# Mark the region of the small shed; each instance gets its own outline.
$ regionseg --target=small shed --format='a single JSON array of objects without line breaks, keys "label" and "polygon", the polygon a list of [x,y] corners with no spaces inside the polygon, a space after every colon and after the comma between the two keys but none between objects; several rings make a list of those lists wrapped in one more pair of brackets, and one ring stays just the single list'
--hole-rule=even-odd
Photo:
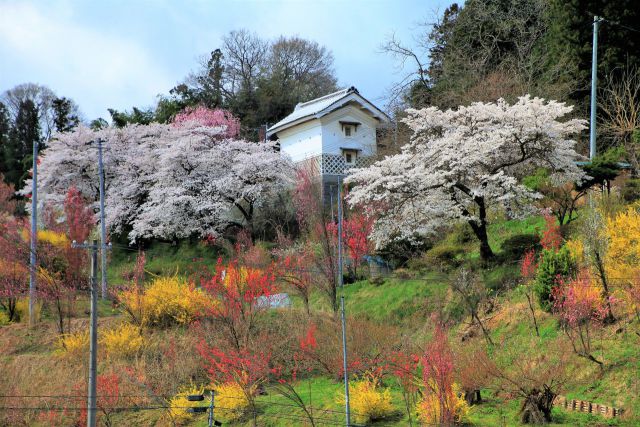
[{"label": "small shed", "polygon": [[386,276],[390,274],[392,270],[391,265],[385,260],[378,256],[365,255],[363,258],[367,261],[368,264],[370,277]]}]

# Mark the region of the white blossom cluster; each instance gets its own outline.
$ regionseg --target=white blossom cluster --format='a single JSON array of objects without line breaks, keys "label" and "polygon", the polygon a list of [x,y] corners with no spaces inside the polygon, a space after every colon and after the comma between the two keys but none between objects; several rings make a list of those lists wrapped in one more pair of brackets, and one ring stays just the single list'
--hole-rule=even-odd
[{"label": "white blossom cluster", "polygon": [[[106,223],[112,233],[127,233],[132,242],[142,238],[158,238],[167,239],[215,235],[231,224],[245,225],[251,219],[254,209],[273,194],[290,186],[294,175],[292,163],[280,154],[271,143],[256,143],[224,137],[224,128],[205,127],[191,122],[179,126],[162,124],[132,125],[122,128],[106,128],[95,132],[81,125],[75,132],[56,135],[43,155],[38,170],[38,194],[43,203],[61,206],[68,188],[75,186],[84,196],[93,201],[99,201],[97,138],[104,140],[105,201]],[[21,193],[29,194],[31,186],[30,180]]]},{"label": "white blossom cluster", "polygon": [[572,137],[586,127],[583,120],[563,118],[573,110],[563,103],[525,96],[512,105],[503,100],[492,103],[477,103],[445,111],[432,107],[419,110],[409,109],[405,122],[413,132],[412,138],[399,154],[387,157],[366,168],[359,169],[346,181],[355,185],[349,196],[349,203],[354,206],[365,206],[374,210],[377,218],[372,236],[378,246],[393,239],[410,238],[416,235],[428,235],[449,221],[466,221],[473,227],[486,227],[487,210],[502,206],[511,216],[527,210],[531,201],[540,196],[521,185],[521,178],[541,167],[549,169],[554,176],[564,181],[571,180],[580,181],[584,175],[575,163],[578,157]]}]

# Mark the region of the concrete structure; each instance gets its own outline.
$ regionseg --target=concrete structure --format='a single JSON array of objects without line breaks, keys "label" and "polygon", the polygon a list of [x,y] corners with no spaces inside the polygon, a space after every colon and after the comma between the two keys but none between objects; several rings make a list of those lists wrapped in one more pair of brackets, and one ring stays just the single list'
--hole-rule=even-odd
[{"label": "concrete structure", "polygon": [[339,176],[347,175],[350,168],[366,166],[372,162],[377,151],[376,129],[390,122],[389,117],[382,111],[359,94],[355,87],[350,87],[304,103],[298,104],[292,113],[268,129],[267,134],[270,139],[279,140],[281,151],[290,156],[295,163],[301,164],[307,162],[311,163],[322,177],[325,188],[337,182]]}]

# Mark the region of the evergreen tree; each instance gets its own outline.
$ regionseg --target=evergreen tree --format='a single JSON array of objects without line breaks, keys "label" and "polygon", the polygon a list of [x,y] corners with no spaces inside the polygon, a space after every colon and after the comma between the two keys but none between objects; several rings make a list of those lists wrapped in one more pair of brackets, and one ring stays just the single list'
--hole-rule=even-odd
[{"label": "evergreen tree", "polygon": [[61,98],[57,98],[52,101],[53,117],[54,127],[57,132],[69,132],[79,125],[79,118],[77,112],[77,108],[72,100],[68,98],[62,97]]},{"label": "evergreen tree", "polygon": [[17,113],[14,125],[10,132],[9,140],[5,154],[5,162],[6,166],[5,179],[7,182],[13,184],[16,189],[22,188],[24,180],[27,178],[32,165],[32,151],[33,143],[37,142],[39,146],[39,150],[44,149],[44,144],[42,143],[38,109],[32,100],[28,99],[20,103]]},{"label": "evergreen tree", "polygon": [[131,112],[127,111],[120,111],[113,109],[108,109],[112,119],[113,125],[116,127],[121,128],[129,124],[138,124],[147,125],[155,121],[155,115],[154,110],[150,108],[142,109],[135,107],[133,107]]},{"label": "evergreen tree", "polygon": [[7,108],[1,101],[0,104],[0,175],[5,175],[5,180],[9,182],[6,176],[8,169],[7,161],[9,157],[8,158],[9,144],[9,140],[11,125]]},{"label": "evergreen tree", "polygon": [[572,98],[586,107],[589,96],[589,87],[591,75],[593,24],[594,15],[606,18],[600,27],[598,45],[598,74],[600,79],[612,72],[628,67],[640,67],[640,31],[631,30],[639,27],[640,11],[637,0],[549,0],[549,12],[550,26],[547,35],[546,45],[551,54],[548,59],[556,61],[563,56],[571,65],[572,75],[567,77],[578,81],[577,90],[572,93]]},{"label": "evergreen tree", "polygon": [[223,104],[223,73],[224,67],[222,64],[223,54],[220,49],[215,49],[211,54],[211,58],[208,60],[206,73],[198,77],[202,89],[201,92],[200,97],[206,106],[210,108],[220,108]]}]

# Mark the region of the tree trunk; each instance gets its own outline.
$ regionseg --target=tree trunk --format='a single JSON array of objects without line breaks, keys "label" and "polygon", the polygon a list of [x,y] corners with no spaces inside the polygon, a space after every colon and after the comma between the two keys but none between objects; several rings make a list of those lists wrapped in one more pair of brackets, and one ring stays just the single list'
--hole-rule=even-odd
[{"label": "tree trunk", "polygon": [[544,390],[532,389],[525,398],[520,411],[521,417],[521,422],[524,424],[544,424],[551,421],[551,410],[553,405],[553,401],[556,396],[549,388],[545,386]]},{"label": "tree trunk", "polygon": [[473,311],[472,314],[472,319],[475,319],[476,322],[481,329],[482,332],[488,345],[493,346],[494,344],[487,329],[485,327],[478,315],[477,312]]},{"label": "tree trunk", "polygon": [[469,220],[468,222],[480,243],[480,258],[485,263],[493,258],[494,254],[489,244],[487,231],[486,210],[483,197],[476,197],[474,200],[479,208],[478,215],[479,221]]},{"label": "tree trunk", "polygon": [[468,405],[473,405],[478,404],[482,402],[481,394],[481,390],[477,389],[472,389],[474,390],[465,390],[464,393],[464,398]]},{"label": "tree trunk", "polygon": [[610,297],[609,287],[604,264],[599,252],[596,249],[595,254],[596,266],[602,283],[603,289],[603,297],[605,298],[607,306],[607,314],[603,321],[606,324],[613,324],[616,320],[615,316],[613,315]]},{"label": "tree trunk", "polygon": [[537,336],[540,337],[539,328],[538,329],[537,319],[535,313],[535,308],[533,304],[532,298],[528,291],[527,290],[526,296],[531,314],[532,314],[532,317],[536,333]]}]

